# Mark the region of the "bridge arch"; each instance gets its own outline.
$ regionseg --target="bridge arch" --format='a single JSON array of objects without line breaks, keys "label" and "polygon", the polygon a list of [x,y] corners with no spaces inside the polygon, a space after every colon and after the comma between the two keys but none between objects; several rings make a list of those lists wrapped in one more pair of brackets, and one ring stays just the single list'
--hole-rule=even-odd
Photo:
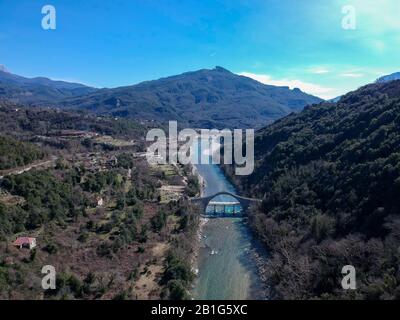
[{"label": "bridge arch", "polygon": [[191,202],[199,206],[202,212],[206,214],[206,209],[211,200],[217,197],[222,195],[229,196],[237,200],[237,201],[240,205],[242,208],[242,215],[245,215],[249,207],[252,203],[257,203],[261,202],[261,200],[243,197],[229,192],[223,191],[222,191],[213,195],[205,197],[191,198],[190,199]]}]

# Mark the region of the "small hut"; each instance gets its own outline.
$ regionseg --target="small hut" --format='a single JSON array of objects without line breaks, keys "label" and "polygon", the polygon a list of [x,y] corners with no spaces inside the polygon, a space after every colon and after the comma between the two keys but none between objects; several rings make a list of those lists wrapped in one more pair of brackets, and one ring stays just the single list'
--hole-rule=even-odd
[{"label": "small hut", "polygon": [[36,239],[37,238],[29,237],[19,237],[14,241],[13,245],[20,248],[20,249],[24,247],[28,248],[31,250],[37,246]]}]

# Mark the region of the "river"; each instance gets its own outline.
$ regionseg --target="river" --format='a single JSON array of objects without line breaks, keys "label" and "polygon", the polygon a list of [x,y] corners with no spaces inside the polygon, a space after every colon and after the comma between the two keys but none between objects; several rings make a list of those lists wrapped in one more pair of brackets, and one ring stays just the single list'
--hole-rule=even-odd
[{"label": "river", "polygon": [[[266,299],[265,287],[260,279],[256,259],[257,255],[265,258],[266,255],[259,243],[253,237],[245,219],[241,218],[213,218],[206,220],[201,229],[200,240],[200,248],[198,254],[198,275],[192,293],[193,299],[206,300],[229,300]],[[236,190],[224,175],[222,171],[217,165],[209,164],[194,165],[204,181],[203,196],[208,196],[224,190],[235,195]],[[214,200],[227,201],[233,201],[230,196],[220,196]]]}]

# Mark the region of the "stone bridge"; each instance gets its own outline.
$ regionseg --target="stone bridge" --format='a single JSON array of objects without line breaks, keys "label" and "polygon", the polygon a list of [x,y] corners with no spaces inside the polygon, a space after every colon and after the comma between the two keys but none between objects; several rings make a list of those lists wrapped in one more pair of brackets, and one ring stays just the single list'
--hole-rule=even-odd
[{"label": "stone bridge", "polygon": [[[190,198],[190,202],[199,206],[201,210],[205,215],[206,213],[206,209],[208,205],[210,205],[214,206],[214,212],[215,210],[215,206],[222,205],[220,206],[231,205],[240,204],[240,205],[242,209],[242,215],[245,215],[250,205],[254,203],[261,203],[262,200],[244,197],[230,193],[231,192],[219,192],[215,194],[207,197]],[[229,196],[235,199],[236,199],[237,203],[231,202],[226,202],[212,201],[211,203],[211,200],[218,196],[220,196],[223,195]]]}]

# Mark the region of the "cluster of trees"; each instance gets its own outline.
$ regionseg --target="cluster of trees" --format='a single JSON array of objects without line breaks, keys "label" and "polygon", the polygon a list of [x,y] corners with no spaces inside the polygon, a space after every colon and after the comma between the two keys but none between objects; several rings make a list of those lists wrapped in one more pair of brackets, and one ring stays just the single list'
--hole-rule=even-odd
[{"label": "cluster of trees", "polygon": [[98,193],[102,191],[106,187],[112,186],[117,188],[121,186],[123,181],[121,176],[117,172],[113,170],[109,170],[107,171],[101,171],[93,173],[88,173],[85,177],[82,186],[84,190],[90,192],[94,193]]},{"label": "cluster of trees", "polygon": [[166,226],[167,222],[168,214],[164,209],[160,209],[155,216],[152,217],[151,222],[152,229],[156,232],[158,232],[160,231]]},{"label": "cluster of trees", "polygon": [[133,242],[146,243],[148,236],[147,234],[148,230],[148,226],[142,220],[144,211],[142,202],[138,200],[133,206],[126,208],[122,211],[118,210],[113,211],[108,222],[100,224],[93,224],[90,220],[86,227],[88,231],[93,231],[99,234],[103,233],[109,235],[108,239],[99,245],[96,252],[101,256],[106,256],[111,257],[113,253],[117,253],[123,247]]},{"label": "cluster of trees", "polygon": [[187,238],[183,235],[175,240],[169,253],[166,260],[166,265],[162,280],[161,281],[164,285],[164,289],[161,296],[172,300],[185,300],[189,299],[188,289],[195,277],[194,273],[192,271],[188,258],[188,253],[191,247]]},{"label": "cluster of trees", "polygon": [[159,195],[158,189],[161,185],[159,181],[153,174],[150,168],[147,163],[141,162],[137,162],[132,169],[131,176],[131,187],[127,195],[127,198],[136,198],[141,200],[156,201]]},{"label": "cluster of trees", "polygon": [[[79,167],[67,168],[60,167],[55,171],[31,171],[18,175],[11,175],[6,177],[1,181],[0,186],[12,195],[23,197],[25,201],[21,204],[10,206],[0,202],[0,233],[2,237],[29,229],[34,229],[50,221],[55,221],[61,223],[76,219],[80,215],[84,214],[85,210],[90,204],[90,195],[104,192],[116,198],[116,210],[112,217],[124,216],[126,220],[123,221],[125,228],[130,228],[129,234],[135,233],[134,219],[140,219],[143,214],[143,206],[142,201],[153,200],[157,199],[157,190],[156,181],[149,176],[150,172],[142,168],[139,173],[133,175],[131,186],[128,192],[124,192],[126,179],[122,175],[119,168],[101,172],[91,173]],[[114,218],[109,224],[99,227],[99,231],[112,230],[113,226],[121,222]]]},{"label": "cluster of trees", "polygon": [[128,169],[133,168],[134,165],[133,156],[127,153],[122,153],[118,155],[117,156],[117,160],[118,166],[123,168]]},{"label": "cluster of trees", "polygon": [[36,160],[41,159],[45,156],[45,153],[33,144],[21,142],[12,138],[0,135],[0,170],[8,169],[26,165]]},{"label": "cluster of trees", "polygon": [[175,300],[183,300],[190,299],[190,295],[189,293],[190,287],[195,278],[195,275],[192,271],[189,257],[193,255],[193,244],[196,240],[199,215],[198,208],[192,206],[185,200],[180,200],[180,201],[168,204],[166,210],[179,217],[179,233],[172,240],[171,248],[166,259],[166,263],[165,268],[161,282],[163,286],[163,290],[161,294],[161,298]]},{"label": "cluster of trees", "polygon": [[88,273],[82,280],[72,273],[64,272],[57,273],[56,285],[56,289],[49,289],[45,291],[45,299],[59,299],[63,300],[76,299],[99,299],[110,290],[114,282],[114,278],[112,275],[108,277],[91,272]]},{"label": "cluster of trees", "polygon": [[193,197],[197,195],[200,191],[200,185],[197,176],[193,175],[189,175],[188,178],[186,189],[186,194],[187,192],[188,196]]},{"label": "cluster of trees", "polygon": [[33,229],[39,227],[45,223],[54,220],[61,223],[69,219],[74,219],[84,211],[86,201],[83,194],[74,190],[72,186],[59,180],[47,171],[33,171],[18,175],[13,175],[5,177],[1,182],[1,187],[14,195],[23,197],[25,201],[22,205],[14,206],[7,206],[0,203],[0,233],[2,235],[19,232],[26,229]]},{"label": "cluster of trees", "polygon": [[[400,293],[400,182],[400,80],[388,83],[369,85],[345,96],[337,103],[324,103],[308,107],[298,115],[291,115],[260,131],[255,141],[256,167],[253,175],[239,180],[232,175],[232,179],[250,195],[264,197],[261,207],[250,212],[250,223],[260,238],[270,250],[271,257],[266,268],[268,279],[273,288],[271,297],[288,299],[335,298],[384,299],[400,299]],[[341,288],[341,270],[344,265],[353,265],[357,272],[357,291],[346,291]],[[226,168],[227,173],[233,174],[232,168]]]},{"label": "cluster of trees", "polygon": [[147,178],[143,180],[141,180],[133,181],[130,189],[126,195],[127,202],[133,202],[135,198],[136,199],[143,200],[153,201],[157,199],[159,194],[157,188],[158,186],[156,181],[155,181],[150,177]]}]

